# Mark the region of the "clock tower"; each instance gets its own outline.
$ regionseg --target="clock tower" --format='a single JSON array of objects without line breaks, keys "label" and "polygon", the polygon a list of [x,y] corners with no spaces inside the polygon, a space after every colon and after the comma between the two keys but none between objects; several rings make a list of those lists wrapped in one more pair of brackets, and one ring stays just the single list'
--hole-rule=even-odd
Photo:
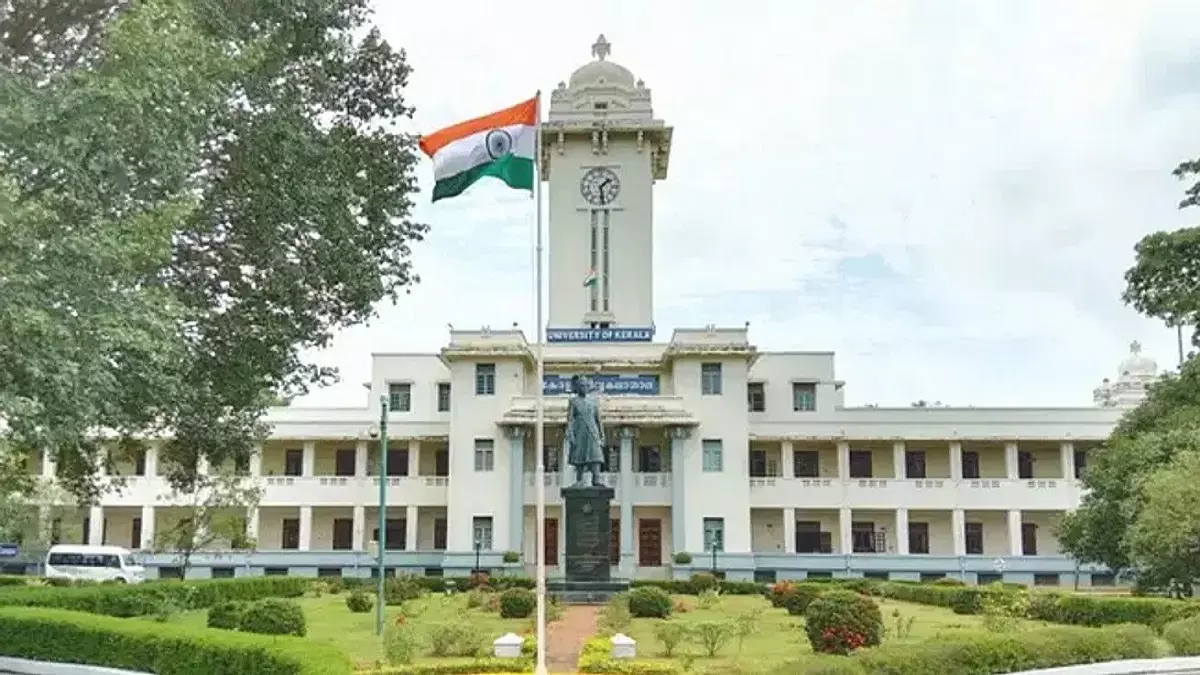
[{"label": "clock tower", "polygon": [[549,328],[651,328],[653,324],[653,187],[656,180],[666,179],[672,129],[653,117],[650,90],[626,68],[608,59],[612,47],[602,34],[592,47],[593,60],[574,71],[567,82],[560,82],[550,97],[548,120],[543,124],[542,175],[547,182],[549,217]]}]

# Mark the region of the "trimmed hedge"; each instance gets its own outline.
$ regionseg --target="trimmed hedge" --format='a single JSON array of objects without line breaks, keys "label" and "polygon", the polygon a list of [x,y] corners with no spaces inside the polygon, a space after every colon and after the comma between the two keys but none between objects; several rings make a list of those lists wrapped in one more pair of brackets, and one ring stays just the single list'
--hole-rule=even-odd
[{"label": "trimmed hedge", "polygon": [[470,658],[448,659],[432,662],[390,667],[367,671],[359,671],[358,675],[476,675],[482,673],[492,674],[507,673],[530,673],[534,667],[533,661],[526,659],[486,657],[488,658]]},{"label": "trimmed hedge", "polygon": [[46,607],[119,617],[132,617],[152,614],[165,603],[186,610],[206,609],[216,604],[231,601],[254,601],[267,598],[293,598],[302,596],[312,580],[294,577],[253,577],[236,579],[191,581],[167,581],[128,585],[123,584],[58,587],[47,586],[33,587],[0,587],[0,606]]},{"label": "trimmed hedge", "polygon": [[1164,598],[1142,597],[1099,597],[1046,593],[1030,604],[1030,618],[1042,620],[1053,623],[1088,626],[1099,626],[1129,623],[1147,625],[1161,631],[1170,622],[1200,614],[1200,603]]},{"label": "trimmed hedge", "polygon": [[291,637],[270,637],[144,621],[133,621],[55,609],[0,606],[0,655],[55,662],[78,663],[137,670],[148,670],[159,675],[211,675],[217,673],[237,673],[241,675],[349,675],[353,670],[349,657],[333,646]]},{"label": "trimmed hedge", "polygon": [[595,637],[584,643],[578,659],[577,668],[580,673],[606,673],[620,675],[679,675],[684,672],[680,666],[672,662],[611,659],[611,638],[603,637]]},{"label": "trimmed hedge", "polygon": [[1166,625],[1163,631],[1163,636],[1171,646],[1175,655],[1182,656],[1195,656],[1200,655],[1200,615],[1172,622]]}]

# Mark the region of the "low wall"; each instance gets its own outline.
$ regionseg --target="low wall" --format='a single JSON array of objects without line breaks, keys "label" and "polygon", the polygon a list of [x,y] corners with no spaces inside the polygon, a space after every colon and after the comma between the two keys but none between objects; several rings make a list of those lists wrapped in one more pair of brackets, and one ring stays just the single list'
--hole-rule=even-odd
[{"label": "low wall", "polygon": [[145,672],[124,670],[91,665],[50,663],[9,657],[0,657],[0,675],[153,675]]}]

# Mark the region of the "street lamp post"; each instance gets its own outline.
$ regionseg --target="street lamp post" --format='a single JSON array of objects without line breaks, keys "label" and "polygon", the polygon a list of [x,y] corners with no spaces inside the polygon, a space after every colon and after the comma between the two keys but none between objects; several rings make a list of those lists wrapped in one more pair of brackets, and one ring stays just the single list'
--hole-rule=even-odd
[{"label": "street lamp post", "polygon": [[718,551],[715,541],[711,547],[711,557],[712,555],[711,572],[715,578],[717,571],[717,557]]},{"label": "street lamp post", "polygon": [[474,541],[475,560],[474,571],[475,575],[481,573],[480,566],[480,555],[481,547],[482,543],[480,538],[476,537]]},{"label": "street lamp post", "polygon": [[387,423],[388,409],[388,399],[386,395],[380,397],[380,415],[379,430],[380,446],[379,453],[378,538],[376,621],[376,635],[382,635],[384,623],[385,597],[385,555],[387,539],[387,487],[388,453],[387,447],[388,439]]}]

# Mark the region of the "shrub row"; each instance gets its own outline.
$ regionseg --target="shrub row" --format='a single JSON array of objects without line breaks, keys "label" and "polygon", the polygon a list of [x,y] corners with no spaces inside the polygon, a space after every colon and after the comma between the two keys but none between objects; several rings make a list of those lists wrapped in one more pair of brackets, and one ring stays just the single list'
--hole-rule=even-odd
[{"label": "shrub row", "polygon": [[256,602],[231,601],[218,603],[209,608],[206,620],[207,627],[228,630],[240,630],[244,632],[271,635],[291,635],[302,637],[306,636],[306,621],[303,611],[295,601],[276,598],[267,598]]},{"label": "shrub row", "polygon": [[9,586],[24,586],[28,585],[30,577],[18,576],[6,576],[0,575],[0,587]]},{"label": "shrub row", "polygon": [[1175,621],[1166,625],[1162,635],[1171,646],[1175,655],[1182,656],[1200,656],[1200,615]]},{"label": "shrub row", "polygon": [[0,606],[13,606],[54,608],[119,617],[143,616],[155,613],[166,604],[182,610],[205,609],[218,603],[232,601],[251,601],[275,597],[301,597],[312,580],[292,577],[250,577],[229,580],[169,581],[131,585],[111,584],[63,587],[0,587]]},{"label": "shrub row", "polygon": [[208,675],[214,673],[238,673],[242,675],[347,675],[354,672],[349,658],[334,646],[290,637],[269,637],[142,621],[130,621],[56,609],[0,606],[0,655],[54,662],[69,662],[153,672],[159,675]]},{"label": "shrub row", "polygon": [[471,658],[449,659],[439,661],[388,667],[374,670],[358,671],[357,675],[475,675],[481,673],[495,674],[506,673],[530,673],[534,665],[532,659],[486,658]]},{"label": "shrub row", "polygon": [[623,675],[680,675],[683,671],[680,666],[672,662],[647,661],[611,659],[611,639],[606,637],[596,637],[585,642],[579,656],[577,666],[579,673],[603,673]]},{"label": "shrub row", "polygon": [[[413,583],[427,591],[441,593],[451,590],[462,591],[479,586],[485,585],[496,590],[505,590],[509,588],[520,588],[533,589],[537,586],[535,579],[523,576],[497,576],[479,575],[475,577],[432,577],[411,575],[398,577],[396,579]],[[328,583],[332,592],[339,592],[344,589],[366,587],[374,588],[377,584],[377,580],[372,578],[326,577],[319,580]]]}]

